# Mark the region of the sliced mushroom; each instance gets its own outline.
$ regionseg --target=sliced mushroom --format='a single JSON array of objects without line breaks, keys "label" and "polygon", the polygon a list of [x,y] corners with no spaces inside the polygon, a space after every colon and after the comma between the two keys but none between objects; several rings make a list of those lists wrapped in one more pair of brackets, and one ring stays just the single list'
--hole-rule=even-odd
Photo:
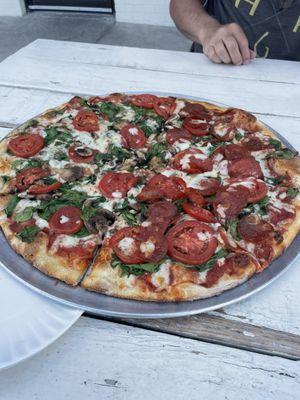
[{"label": "sliced mushroom", "polygon": [[67,167],[64,167],[66,168],[60,170],[59,173],[60,177],[67,182],[74,181],[78,180],[83,177],[84,173],[84,171],[82,167],[78,166],[71,166]]},{"label": "sliced mushroom", "polygon": [[[88,221],[85,221],[85,225],[89,232],[93,233],[95,233],[93,234],[101,232],[103,236],[106,232],[108,227],[114,223],[115,221],[115,214],[110,211],[100,207],[94,215],[90,217]],[[84,204],[84,206],[93,206],[93,200],[87,200]]]},{"label": "sliced mushroom", "polygon": [[92,155],[93,155],[93,150],[87,147],[85,147],[81,145],[74,147],[74,150],[78,156],[83,157],[88,157]]}]

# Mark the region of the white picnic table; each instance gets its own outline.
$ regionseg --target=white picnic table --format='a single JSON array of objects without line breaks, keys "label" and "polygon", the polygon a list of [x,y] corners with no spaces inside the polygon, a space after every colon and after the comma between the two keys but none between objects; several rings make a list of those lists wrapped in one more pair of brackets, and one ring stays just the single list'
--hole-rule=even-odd
[{"label": "white picnic table", "polygon": [[[0,374],[0,400],[107,399],[213,399],[256,399],[300,399],[300,265],[294,265],[280,278],[261,292],[241,302],[210,313],[191,317],[163,320],[126,320],[102,318],[83,315],[68,332],[48,348],[29,360]],[[195,96],[246,109],[282,134],[299,150],[300,144],[300,63],[295,62],[259,59],[246,66],[239,67],[214,65],[201,54],[44,40],[37,40],[0,63],[0,133],[5,132],[50,107],[60,104],[75,94],[88,94],[93,95],[119,91],[156,91]]]}]

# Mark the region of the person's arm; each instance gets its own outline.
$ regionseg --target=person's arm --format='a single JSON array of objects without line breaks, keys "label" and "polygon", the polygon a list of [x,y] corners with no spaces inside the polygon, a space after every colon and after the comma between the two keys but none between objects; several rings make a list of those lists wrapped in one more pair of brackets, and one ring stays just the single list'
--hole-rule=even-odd
[{"label": "person's arm", "polygon": [[171,0],[170,5],[170,14],[178,29],[186,36],[192,40],[202,45],[204,54],[209,58],[216,63],[232,63],[236,65],[247,64],[251,59],[255,58],[255,52],[249,49],[249,45],[248,40],[242,29],[238,24],[234,23],[222,25],[214,18],[209,15],[205,10],[202,4],[201,0]]}]

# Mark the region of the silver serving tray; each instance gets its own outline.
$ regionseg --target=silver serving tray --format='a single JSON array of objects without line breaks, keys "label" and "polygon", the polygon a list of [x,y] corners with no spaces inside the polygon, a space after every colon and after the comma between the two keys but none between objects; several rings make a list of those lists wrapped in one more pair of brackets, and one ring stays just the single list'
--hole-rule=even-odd
[{"label": "silver serving tray", "polygon": [[[262,272],[255,275],[246,282],[236,287],[211,298],[186,302],[165,303],[159,302],[147,302],[115,298],[101,294],[88,291],[80,287],[72,287],[67,285],[62,282],[47,276],[35,268],[11,248],[1,229],[0,236],[0,262],[5,269],[16,278],[32,289],[52,299],[88,312],[97,315],[116,317],[145,318],[166,318],[192,315],[217,309],[235,303],[248,297],[258,292],[270,284],[281,275],[293,264],[300,260],[300,236],[298,235],[288,249],[266,269]],[[194,100],[210,102],[222,106],[228,106],[205,99],[203,99],[171,93],[159,93],[151,92],[159,95],[174,96]],[[289,148],[295,150],[286,139],[269,127],[268,128]],[[142,92],[133,92],[136,94]]]}]

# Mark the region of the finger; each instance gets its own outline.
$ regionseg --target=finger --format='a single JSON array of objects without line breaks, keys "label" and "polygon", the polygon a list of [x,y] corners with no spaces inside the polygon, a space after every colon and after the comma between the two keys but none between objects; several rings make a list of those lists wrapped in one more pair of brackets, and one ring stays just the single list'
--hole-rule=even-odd
[{"label": "finger", "polygon": [[222,62],[220,58],[219,58],[215,52],[214,48],[212,47],[214,46],[209,46],[209,48],[204,50],[204,54],[212,61],[219,64]]},{"label": "finger", "polygon": [[244,64],[249,62],[251,58],[250,54],[249,43],[247,38],[244,32],[240,26],[236,24],[232,24],[232,33],[236,40],[239,46],[240,52],[242,56]]},{"label": "finger", "polygon": [[218,42],[218,43],[214,45],[214,49],[216,54],[221,60],[224,63],[229,64],[231,63],[231,59],[225,46],[223,42],[221,41]]},{"label": "finger", "polygon": [[236,40],[233,36],[223,37],[223,42],[229,54],[233,64],[237,65],[241,65],[243,61],[243,59],[240,51],[239,46]]},{"label": "finger", "polygon": [[256,57],[256,52],[250,49],[250,57],[251,59],[255,59]]}]

